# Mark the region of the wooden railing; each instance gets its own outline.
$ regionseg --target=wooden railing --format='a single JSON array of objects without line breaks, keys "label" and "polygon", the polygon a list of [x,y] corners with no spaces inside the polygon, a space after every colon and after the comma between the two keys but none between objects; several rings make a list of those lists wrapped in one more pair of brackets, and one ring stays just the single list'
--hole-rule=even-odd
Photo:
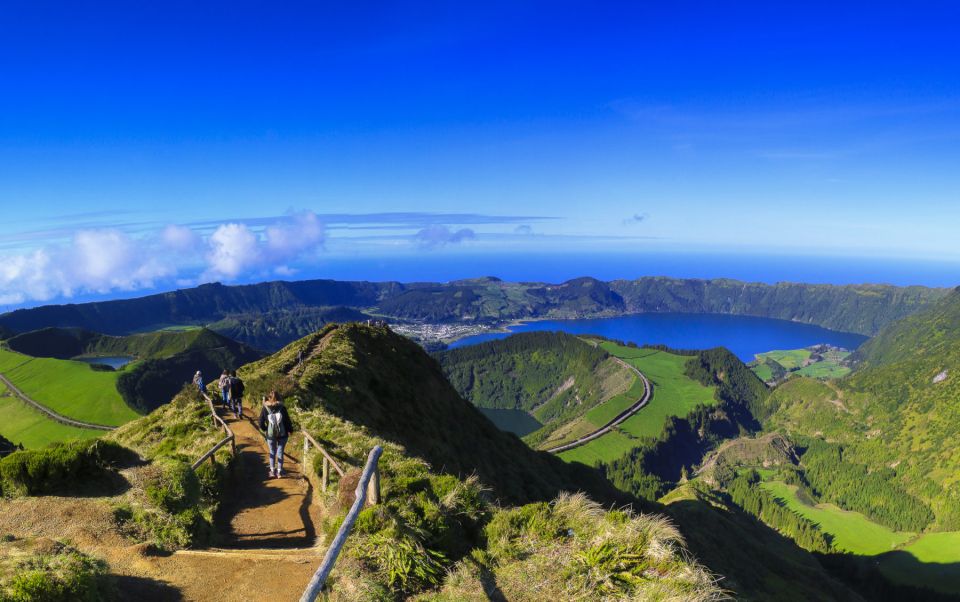
[{"label": "wooden railing", "polygon": [[323,446],[320,445],[305,429],[302,433],[304,440],[301,466],[306,469],[309,452],[311,446],[317,449],[323,457],[322,471],[321,478],[322,490],[325,494],[328,488],[330,467],[332,467],[341,478],[346,474],[342,468]]},{"label": "wooden railing", "polygon": [[[372,504],[379,502],[379,476],[378,461],[383,451],[382,447],[378,445],[371,450],[355,492],[355,500],[339,529],[337,534],[327,551],[320,566],[309,583],[300,600],[302,602],[314,602],[324,589],[327,578],[332,570],[358,515],[369,498]],[[370,495],[375,491],[376,496]]]},{"label": "wooden railing", "polygon": [[227,424],[216,412],[211,398],[204,392],[200,392],[207,403],[210,410],[213,421],[215,427],[219,426],[227,435],[205,453],[191,466],[194,471],[205,461],[209,459],[214,463],[214,454],[225,445],[230,444],[231,448],[231,452],[235,457],[236,453],[236,440],[235,435]]}]

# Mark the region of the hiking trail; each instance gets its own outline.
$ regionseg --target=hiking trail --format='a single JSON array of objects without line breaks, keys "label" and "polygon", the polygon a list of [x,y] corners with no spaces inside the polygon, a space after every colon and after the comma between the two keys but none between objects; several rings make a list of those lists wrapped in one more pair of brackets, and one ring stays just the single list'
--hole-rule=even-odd
[{"label": "hiking trail", "polygon": [[218,547],[162,553],[124,538],[116,529],[113,518],[113,497],[83,498],[49,496],[20,498],[6,501],[0,516],[0,533],[10,533],[20,537],[36,537],[70,541],[75,546],[108,562],[125,599],[148,602],[157,601],[267,601],[298,600],[319,565],[326,550],[316,538],[321,516],[320,508],[312,503],[312,487],[302,474],[299,459],[291,453],[297,450],[298,435],[291,436],[284,462],[285,478],[275,479],[268,478],[268,450],[263,437],[254,425],[259,414],[245,407],[243,419],[237,419],[228,411],[224,418],[236,435],[237,455],[233,476],[225,489],[224,501],[213,522],[220,540]]}]

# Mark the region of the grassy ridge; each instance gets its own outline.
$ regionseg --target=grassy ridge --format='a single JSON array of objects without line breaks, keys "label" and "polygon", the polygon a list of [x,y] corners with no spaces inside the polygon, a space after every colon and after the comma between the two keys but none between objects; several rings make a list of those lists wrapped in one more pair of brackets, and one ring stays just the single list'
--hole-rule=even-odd
[{"label": "grassy ridge", "polygon": [[[637,445],[636,439],[643,437],[654,437],[660,434],[668,417],[682,417],[688,415],[698,404],[713,405],[717,403],[714,395],[715,389],[701,384],[685,375],[686,365],[690,358],[658,350],[628,347],[611,342],[602,342],[602,349],[636,367],[648,378],[653,386],[653,395],[648,405],[624,422],[614,431],[584,445],[561,453],[560,457],[566,461],[592,465],[598,461],[610,462],[620,457]],[[613,417],[618,413],[600,406],[586,416],[592,420],[596,416],[595,424],[604,424],[599,420],[607,416]],[[638,383],[631,391],[634,402],[642,393],[642,384]],[[623,408],[631,404],[624,401]]]},{"label": "grassy ridge", "polygon": [[0,350],[0,371],[28,396],[40,403],[65,416],[87,422],[112,426],[118,426],[141,416],[124,402],[115,385],[121,372],[92,370],[88,363],[46,358],[32,358],[15,352]]}]

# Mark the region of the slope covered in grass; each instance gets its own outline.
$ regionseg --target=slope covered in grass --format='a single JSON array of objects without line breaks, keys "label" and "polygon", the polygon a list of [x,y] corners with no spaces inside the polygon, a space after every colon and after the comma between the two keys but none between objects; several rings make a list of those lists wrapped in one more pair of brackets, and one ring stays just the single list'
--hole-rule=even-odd
[{"label": "slope covered in grass", "polygon": [[527,412],[544,426],[525,438],[533,445],[549,440],[553,446],[562,442],[552,435],[568,423],[584,416],[591,424],[596,424],[600,411],[610,414],[610,407],[618,407],[613,416],[632,402],[627,392],[636,387],[637,378],[629,369],[617,362],[605,351],[579,338],[560,332],[533,332],[515,335],[504,339],[456,349],[436,355],[444,373],[459,393],[477,407],[494,410],[519,410]]},{"label": "slope covered in grass", "polygon": [[564,460],[592,465],[599,461],[609,462],[619,458],[638,445],[637,439],[660,436],[669,417],[684,417],[699,405],[713,405],[717,403],[714,388],[703,385],[686,374],[686,367],[691,357],[678,355],[657,349],[628,347],[607,341],[600,344],[602,349],[639,369],[650,381],[653,387],[653,394],[648,405],[620,425],[617,430],[586,444],[560,454]]},{"label": "slope covered in grass", "polygon": [[934,308],[892,326],[859,352],[862,364],[853,374],[840,381],[821,383],[804,378],[790,379],[770,396],[760,414],[767,427],[798,435],[826,439],[842,444],[844,461],[865,465],[871,472],[883,475],[912,498],[929,507],[936,517],[929,527],[936,530],[960,530],[960,429],[960,349],[960,293],[955,292]]},{"label": "slope covered in grass", "polygon": [[36,358],[5,350],[0,350],[0,372],[29,397],[63,415],[81,421],[111,426],[117,426],[136,418],[140,415],[127,404],[117,390],[117,383],[120,373],[112,371],[96,371],[88,363],[46,358]]},{"label": "slope covered in grass", "polygon": [[[380,463],[383,503],[363,511],[333,578],[334,600],[419,598],[437,600],[482,599],[484,589],[476,585],[493,578],[517,600],[539,600],[544,595],[604,591],[611,600],[639,599],[655,592],[671,599],[711,600],[720,594],[711,576],[685,554],[682,541],[662,519],[623,512],[608,512],[582,496],[565,495],[563,491],[587,491],[605,505],[625,499],[590,469],[568,466],[548,454],[531,450],[516,437],[498,430],[448,384],[438,364],[417,345],[387,329],[352,324],[329,327],[241,370],[253,398],[275,388],[285,395],[297,426],[314,434],[351,473],[359,469],[374,444],[385,447]],[[328,511],[332,532],[344,509]],[[297,359],[301,348],[309,352],[302,368]]]},{"label": "slope covered in grass", "polygon": [[29,407],[21,401],[8,394],[5,390],[5,385],[0,382],[0,415],[2,419],[0,423],[0,435],[17,444],[22,444],[25,448],[33,449],[45,446],[56,441],[67,441],[79,439],[94,438],[104,435],[104,430],[83,429],[65,425],[52,420],[41,412]]}]

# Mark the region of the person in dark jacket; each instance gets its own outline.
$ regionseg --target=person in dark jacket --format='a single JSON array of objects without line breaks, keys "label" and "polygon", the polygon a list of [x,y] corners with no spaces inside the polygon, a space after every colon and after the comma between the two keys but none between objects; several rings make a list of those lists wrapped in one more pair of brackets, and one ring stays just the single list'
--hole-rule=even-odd
[{"label": "person in dark jacket", "polygon": [[231,406],[236,418],[239,419],[243,417],[242,405],[242,401],[245,390],[245,386],[242,380],[237,375],[235,370],[230,372],[229,384],[230,390],[230,400]]},{"label": "person in dark jacket", "polygon": [[282,402],[279,394],[275,391],[271,391],[269,395],[264,400],[264,405],[261,411],[259,421],[259,428],[263,431],[267,441],[270,453],[269,458],[269,476],[279,478],[283,476],[283,467],[284,449],[293,428],[287,409]]}]

